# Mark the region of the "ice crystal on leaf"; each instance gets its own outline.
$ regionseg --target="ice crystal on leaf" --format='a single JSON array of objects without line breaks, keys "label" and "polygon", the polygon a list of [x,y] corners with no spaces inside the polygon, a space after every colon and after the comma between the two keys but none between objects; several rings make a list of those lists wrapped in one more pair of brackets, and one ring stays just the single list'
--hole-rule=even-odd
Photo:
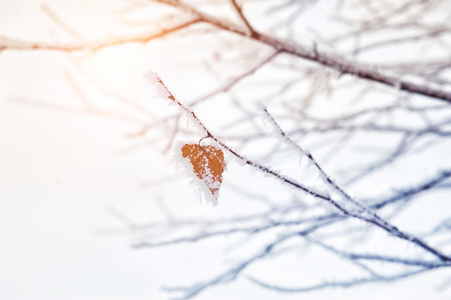
[{"label": "ice crystal on leaf", "polygon": [[222,174],[225,168],[224,155],[221,149],[211,145],[206,145],[202,146],[198,144],[190,143],[184,145],[181,150],[183,158],[188,158],[193,168],[193,171],[198,178],[207,185],[209,191],[213,197],[211,202],[215,205],[217,204],[217,199],[219,196],[219,191],[222,181]]}]

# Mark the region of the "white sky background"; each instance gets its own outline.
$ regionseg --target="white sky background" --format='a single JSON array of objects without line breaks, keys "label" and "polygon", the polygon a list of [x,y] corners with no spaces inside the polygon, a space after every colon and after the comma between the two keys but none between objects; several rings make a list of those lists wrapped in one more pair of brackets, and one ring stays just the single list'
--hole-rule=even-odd
[{"label": "white sky background", "polygon": [[[205,45],[169,38],[148,43],[124,45],[103,49],[94,54],[84,52],[70,54],[48,51],[2,51],[0,55],[0,299],[25,300],[82,299],[86,300],[145,299],[166,299],[168,295],[160,290],[161,286],[188,285],[220,270],[227,237],[215,239],[208,243],[139,250],[130,247],[135,237],[126,233],[106,234],[107,229],[125,227],[117,212],[125,214],[134,222],[150,222],[164,219],[160,202],[186,216],[221,216],[252,208],[252,204],[240,202],[240,198],[225,189],[221,197],[231,201],[222,201],[217,208],[199,203],[187,180],[181,176],[175,178],[177,168],[168,155],[161,152],[163,143],[156,137],[158,147],[141,147],[134,151],[126,151],[137,142],[126,135],[135,131],[136,127],[117,118],[81,113],[83,100],[67,79],[71,80],[94,102],[109,110],[123,113],[122,106],[91,87],[82,74],[89,74],[98,85],[146,105],[147,101],[153,101],[151,108],[160,107],[156,115],[174,112],[166,103],[158,103],[146,93],[143,73],[150,68],[158,71],[180,97],[191,99],[206,92],[204,88],[216,81],[194,70],[202,55],[213,55]],[[126,26],[116,20],[126,1],[66,1],[0,0],[0,36],[32,41],[75,43],[101,40],[156,30],[159,26],[151,23],[148,27]],[[450,274],[445,269],[426,276],[418,276],[398,283],[365,285],[351,289],[331,289],[309,294],[278,294],[249,285],[243,280],[233,284],[221,285],[200,295],[197,299],[347,299],[450,299],[451,289],[440,292],[434,291]],[[77,31],[78,37],[57,26],[42,9],[43,3]],[[320,252],[318,258],[305,261],[297,267],[309,270],[306,274],[317,274],[322,261]],[[238,166],[230,165],[227,177],[258,182]],[[38,100],[73,108],[69,110],[57,110],[34,105]],[[146,190],[142,185],[160,179],[164,179]],[[281,278],[292,268],[287,257],[287,270],[280,269]],[[204,113],[206,124],[224,121],[211,119]],[[330,269],[340,275],[339,262]],[[224,118],[234,113],[224,109]],[[144,16],[136,16],[136,20],[142,20]],[[416,223],[407,219],[406,224]],[[286,282],[297,282],[292,278]]]}]

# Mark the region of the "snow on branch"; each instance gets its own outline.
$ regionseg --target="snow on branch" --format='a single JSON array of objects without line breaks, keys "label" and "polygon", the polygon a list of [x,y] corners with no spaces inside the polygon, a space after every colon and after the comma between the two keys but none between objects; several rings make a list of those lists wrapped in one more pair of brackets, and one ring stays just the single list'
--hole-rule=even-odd
[{"label": "snow on branch", "polygon": [[317,63],[335,70],[342,74],[348,74],[360,78],[392,87],[398,90],[429,97],[448,102],[451,102],[451,93],[441,89],[430,87],[425,84],[419,84],[402,80],[397,77],[380,72],[376,67],[367,66],[356,62],[347,60],[335,54],[329,54],[325,52],[319,51],[317,47],[311,49],[291,41],[290,42],[253,30],[251,35],[249,36],[246,30],[241,29],[234,24],[227,21],[218,19],[201,12],[192,6],[183,2],[176,0],[153,0],[154,2],[163,3],[182,10],[196,17],[201,21],[231,32],[247,37],[272,47],[276,50],[282,52]]},{"label": "snow on branch", "polygon": [[418,238],[412,235],[402,231],[382,218],[369,208],[355,200],[342,189],[330,178],[316,161],[311,154],[304,150],[290,139],[283,131],[265,108],[265,112],[282,137],[290,144],[295,146],[300,153],[307,156],[309,160],[320,172],[325,183],[337,190],[343,198],[341,199],[335,199],[330,195],[322,193],[312,187],[308,187],[273,170],[268,167],[255,162],[244,157],[236,152],[210,132],[204,124],[189,107],[187,107],[177,100],[161,79],[162,78],[152,75],[151,79],[156,79],[167,92],[168,98],[181,108],[183,113],[190,117],[195,124],[210,138],[220,145],[224,149],[246,164],[275,178],[280,181],[304,192],[318,199],[326,201],[336,208],[342,213],[347,216],[361,220],[374,225],[394,236],[412,243],[437,257],[443,261],[451,261],[451,257],[447,256]]}]

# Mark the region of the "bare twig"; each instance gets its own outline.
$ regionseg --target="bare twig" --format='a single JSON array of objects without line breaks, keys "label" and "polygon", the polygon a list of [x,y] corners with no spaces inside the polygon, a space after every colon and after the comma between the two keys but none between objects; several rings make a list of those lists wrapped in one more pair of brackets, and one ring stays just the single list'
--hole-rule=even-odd
[{"label": "bare twig", "polygon": [[[179,101],[175,99],[173,95],[160,78],[158,78],[158,82],[165,88],[169,95],[168,98],[173,101],[204,130],[206,135],[212,139],[233,155],[246,164],[251,166],[281,181],[314,197],[325,201],[329,203],[347,216],[362,220],[366,222],[374,225],[393,235],[394,236],[412,243],[439,258],[443,261],[451,261],[451,258],[430,246],[420,239],[400,230],[383,219],[370,209],[366,207],[362,204],[356,201],[346,193],[332,180],[327,175],[316,162],[311,155],[307,155],[309,158],[322,173],[328,183],[336,189],[352,206],[347,208],[346,204],[342,204],[328,195],[323,194],[310,187],[305,186],[274,171],[267,167],[252,161],[237,153],[211,133],[191,109],[185,106]],[[289,142],[294,144],[281,130],[282,134]],[[298,146],[297,146],[303,153],[307,153]]]}]

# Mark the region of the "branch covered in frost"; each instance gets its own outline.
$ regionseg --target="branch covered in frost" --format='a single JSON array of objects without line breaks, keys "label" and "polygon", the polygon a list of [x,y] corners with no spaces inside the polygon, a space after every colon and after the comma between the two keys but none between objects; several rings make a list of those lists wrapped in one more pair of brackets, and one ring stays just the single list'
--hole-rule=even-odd
[{"label": "branch covered in frost", "polygon": [[158,39],[179,31],[199,22],[201,20],[193,19],[188,21],[178,24],[170,28],[162,30],[159,32],[133,37],[128,36],[123,38],[118,38],[105,41],[98,41],[98,42],[69,45],[53,44],[37,42],[30,42],[7,37],[0,36],[0,50],[39,50],[62,51],[66,52],[77,51],[96,51],[105,48],[131,43],[146,43],[152,40]]},{"label": "branch covered in frost", "polygon": [[383,200],[375,201],[376,203],[370,206],[375,209],[379,209],[387,205],[395,202],[400,201],[418,194],[419,193],[429,190],[435,187],[444,181],[451,177],[451,171],[443,171],[436,175],[434,178],[427,180],[423,183],[419,184],[412,188],[403,190],[390,197]]},{"label": "branch covered in frost", "polygon": [[378,282],[390,282],[410,277],[421,274],[434,269],[435,268],[424,268],[419,270],[408,272],[403,272],[395,275],[389,276],[369,277],[355,278],[351,278],[347,280],[325,281],[321,283],[308,286],[294,287],[286,287],[270,284],[263,281],[259,280],[254,277],[247,277],[250,281],[262,287],[273,290],[286,293],[298,293],[324,289],[329,288],[347,288],[364,284]]},{"label": "branch covered in frost", "polygon": [[347,216],[361,220],[374,225],[394,236],[412,243],[439,258],[443,261],[451,261],[451,257],[447,256],[418,238],[400,230],[382,218],[373,211],[367,207],[355,200],[342,190],[323,170],[314,159],[311,154],[306,152],[298,146],[290,139],[286,135],[267,111],[266,113],[278,129],[280,134],[291,144],[296,146],[304,156],[306,154],[309,159],[321,173],[326,182],[336,189],[345,198],[345,203],[341,203],[342,201],[334,199],[329,195],[318,192],[312,187],[306,186],[270,169],[270,168],[250,160],[239,154],[213,135],[191,109],[187,107],[177,100],[160,78],[153,75],[151,79],[156,79],[161,86],[167,91],[168,98],[175,103],[179,107],[205,132],[206,136],[213,140],[230,153],[247,165],[249,165],[277,179],[282,182],[302,191],[318,199],[324,200],[329,203],[334,207]]},{"label": "branch covered in frost", "polygon": [[369,208],[362,204],[356,201],[341,188],[337,184],[335,181],[330,178],[309,152],[307,152],[286,135],[279,125],[265,108],[264,110],[266,114],[284,140],[297,149],[301,155],[305,155],[309,160],[319,171],[324,182],[331,186],[335,190],[339,192],[347,201],[351,203],[354,207],[348,208],[342,205],[338,204],[339,203],[331,198],[318,197],[329,202],[339,209],[342,212],[346,215],[371,223],[381,228],[391,234],[395,236],[413,243],[438,257],[444,261],[451,261],[451,257],[445,255],[436,249],[432,248],[424,242],[417,238],[400,230],[382,218]]},{"label": "branch covered in frost", "polygon": [[236,25],[225,20],[221,20],[203,13],[194,7],[179,0],[153,0],[154,2],[163,3],[182,10],[192,15],[202,21],[227,31],[246,37],[250,38],[261,43],[272,47],[276,50],[282,52],[304,59],[316,62],[322,65],[333,69],[337,71],[341,74],[347,74],[355,76],[359,78],[375,82],[395,88],[399,90],[430,97],[449,102],[451,102],[451,93],[439,88],[430,87],[425,84],[419,84],[403,80],[398,77],[382,73],[375,68],[354,62],[335,55],[324,52],[320,52],[317,47],[310,49],[294,42],[290,42],[256,31],[252,31],[251,37],[246,30],[236,26]]},{"label": "branch covered in frost", "polygon": [[[293,56],[317,63],[337,71],[340,74],[348,74],[363,79],[389,86],[409,93],[421,95],[449,102],[451,102],[451,93],[442,88],[438,87],[430,86],[426,83],[417,83],[401,79],[400,77],[379,71],[376,67],[369,66],[355,61],[343,58],[338,55],[319,50],[317,46],[312,48],[304,46],[293,41],[288,41],[266,33],[260,32],[250,25],[248,18],[244,16],[241,6],[234,0],[230,0],[232,5],[245,26],[238,26],[228,21],[211,16],[184,2],[177,0],[150,0],[154,2],[168,5],[192,16],[191,20],[176,25],[157,33],[136,37],[129,37],[108,41],[89,44],[71,45],[57,45],[31,42],[27,42],[8,37],[0,37],[0,49],[4,50],[8,49],[21,50],[45,50],[68,51],[93,50],[134,42],[145,43],[151,40],[163,37],[167,35],[189,27],[194,24],[201,22],[209,24],[221,29],[259,42],[270,47],[279,52],[286,53]],[[449,32],[449,28],[439,28],[431,31],[426,35],[435,37],[440,34]],[[383,43],[370,46],[374,47]]]}]

